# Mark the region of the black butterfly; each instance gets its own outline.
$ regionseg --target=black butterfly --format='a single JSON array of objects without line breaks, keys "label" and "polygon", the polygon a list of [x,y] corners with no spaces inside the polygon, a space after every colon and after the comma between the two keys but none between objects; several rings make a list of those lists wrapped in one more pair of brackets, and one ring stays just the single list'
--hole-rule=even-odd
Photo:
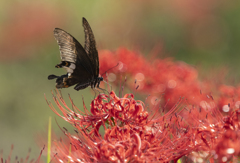
[{"label": "black butterfly", "polygon": [[103,81],[103,77],[99,77],[99,63],[98,52],[96,48],[96,45],[93,33],[89,24],[85,18],[83,18],[82,21],[84,29],[85,37],[85,44],[84,49],[82,46],[75,38],[68,33],[61,29],[55,28],[54,32],[54,36],[59,46],[61,59],[61,63],[54,66],[57,68],[64,68],[67,70],[67,74],[61,76],[51,75],[48,76],[48,79],[51,80],[56,78],[56,88],[66,88],[78,84],[73,88],[78,91],[79,90],[84,89],[90,85],[92,89],[96,87],[99,88],[100,82]]}]

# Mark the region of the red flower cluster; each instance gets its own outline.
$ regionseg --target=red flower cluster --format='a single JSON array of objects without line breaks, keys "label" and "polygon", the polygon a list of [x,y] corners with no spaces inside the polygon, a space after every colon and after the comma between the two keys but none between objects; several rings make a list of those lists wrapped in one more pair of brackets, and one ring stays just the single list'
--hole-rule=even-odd
[{"label": "red flower cluster", "polygon": [[[69,140],[56,142],[55,141],[54,154],[53,162],[65,162],[69,161],[74,162],[168,162],[172,160],[176,161],[183,156],[189,156],[192,160],[201,159],[210,159],[213,163],[213,159],[217,159],[221,162],[229,161],[234,156],[239,156],[239,122],[238,115],[240,110],[233,111],[227,117],[223,117],[212,100],[209,99],[207,108],[199,106],[187,105],[183,105],[183,100],[181,97],[177,104],[164,114],[164,108],[151,107],[152,115],[147,111],[144,103],[140,101],[135,101],[133,94],[127,94],[121,98],[117,97],[113,91],[108,95],[102,94],[92,101],[90,108],[91,113],[88,112],[84,103],[85,113],[81,112],[73,103],[71,99],[73,110],[68,107],[60,94],[57,91],[57,97],[53,96],[55,102],[62,113],[61,116],[51,103],[48,103],[52,110],[66,121],[74,126],[76,134],[72,136],[66,129],[62,130]],[[192,152],[201,152],[206,154],[199,158]],[[104,127],[104,131],[101,135],[100,127]]]},{"label": "red flower cluster", "polygon": [[[111,82],[117,79],[121,79],[121,76],[126,76],[128,81],[127,85],[134,89],[137,87],[139,92],[150,94],[152,98],[153,103],[156,98],[161,96],[166,104],[167,102],[170,107],[174,105],[179,97],[185,97],[190,105],[205,105],[207,99],[213,94],[211,98],[215,97],[214,98],[215,103],[219,108],[225,112],[229,112],[229,104],[236,106],[238,109],[240,102],[240,88],[237,88],[209,82],[200,82],[198,79],[198,74],[196,70],[192,67],[182,62],[174,62],[170,59],[156,59],[153,61],[148,61],[137,52],[131,51],[124,48],[119,48],[117,51],[113,52],[105,50],[100,52],[100,72],[102,73],[119,63],[118,67],[113,69],[112,73],[108,74],[108,80]],[[138,81],[134,86],[134,80]]]},{"label": "red flower cluster", "polygon": [[[60,110],[62,115],[49,103],[49,105],[54,112],[75,127],[75,135],[70,134],[66,129],[62,130],[68,138],[61,141],[56,141],[53,150],[53,161],[58,162],[65,162],[69,161],[74,162],[168,162],[172,160],[176,162],[180,158],[186,158],[185,162],[189,161],[202,162],[208,160],[213,163],[216,159],[219,162],[233,161],[238,156],[240,156],[239,140],[240,136],[239,127],[240,123],[239,119],[240,89],[234,87],[208,82],[201,82],[197,80],[198,75],[196,70],[186,64],[179,62],[174,62],[169,59],[161,60],[156,58],[152,64],[135,52],[120,48],[116,52],[104,51],[100,51],[100,73],[102,73],[119,63],[118,67],[113,69],[108,75],[108,80],[113,81],[124,76],[128,77],[126,86],[136,89],[137,88],[139,92],[151,94],[151,105],[147,105],[141,101],[135,100],[133,94],[127,94],[121,97],[117,97],[113,90],[109,95],[103,94],[100,95],[91,102],[90,113],[83,102],[85,112],[82,112],[75,106],[70,98],[73,110],[68,107],[60,94],[57,91],[57,97],[54,96],[54,100]],[[157,97],[161,98],[160,102],[155,101]],[[225,112],[225,118],[221,111]],[[102,127],[104,131],[100,130]]]},{"label": "red flower cluster", "polygon": [[240,156],[240,145],[239,147],[240,141],[240,109],[239,109],[230,113],[228,117],[227,115],[223,120],[224,124],[224,129],[225,129],[219,142],[216,146],[215,149],[216,149],[217,157],[221,160],[219,161],[225,162],[230,159],[234,156]]}]

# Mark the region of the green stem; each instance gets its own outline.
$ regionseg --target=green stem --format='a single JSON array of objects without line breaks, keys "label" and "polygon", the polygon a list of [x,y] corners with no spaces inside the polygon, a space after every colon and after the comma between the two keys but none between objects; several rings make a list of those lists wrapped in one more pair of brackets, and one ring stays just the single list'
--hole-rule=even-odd
[{"label": "green stem", "polygon": [[49,163],[51,160],[51,117],[49,117],[48,133],[48,150],[47,159],[47,163]]}]

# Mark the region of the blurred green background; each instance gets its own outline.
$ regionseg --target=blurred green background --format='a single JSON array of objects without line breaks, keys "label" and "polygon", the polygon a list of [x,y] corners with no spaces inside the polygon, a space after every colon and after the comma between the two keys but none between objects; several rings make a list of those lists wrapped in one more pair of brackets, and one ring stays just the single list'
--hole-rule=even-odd
[{"label": "blurred green background", "polygon": [[[99,50],[104,49],[115,50],[119,47],[126,47],[132,50],[137,50],[147,57],[147,54],[157,53],[158,58],[172,57],[192,65],[200,70],[200,76],[204,78],[207,72],[217,70],[220,75],[222,70],[228,69],[228,73],[226,82],[235,85],[239,83],[240,69],[240,45],[240,1],[208,0],[195,1],[191,0],[170,0],[166,1],[152,0],[141,0],[135,1],[123,0],[119,1],[105,0],[94,0],[90,1],[82,0],[63,1],[59,0],[48,1],[13,0],[9,1],[0,1],[0,124],[0,148],[5,159],[9,153],[11,144],[14,144],[13,156],[26,157],[29,148],[32,148],[31,158],[37,158],[41,148],[36,143],[41,135],[46,137],[48,120],[49,116],[53,116],[53,130],[56,134],[61,133],[54,120],[55,116],[60,125],[72,130],[67,124],[53,113],[47,105],[44,96],[44,92],[49,100],[53,101],[51,92],[54,88],[55,82],[46,80],[49,74],[64,74],[64,70],[53,68],[60,60],[58,45],[53,36],[53,28],[58,27],[63,29],[75,36],[83,45],[84,37],[82,25],[82,17],[86,18],[93,29]],[[93,97],[90,88],[78,92],[70,88],[61,91],[68,104],[68,92],[78,108],[82,108],[82,94],[88,107]]]}]

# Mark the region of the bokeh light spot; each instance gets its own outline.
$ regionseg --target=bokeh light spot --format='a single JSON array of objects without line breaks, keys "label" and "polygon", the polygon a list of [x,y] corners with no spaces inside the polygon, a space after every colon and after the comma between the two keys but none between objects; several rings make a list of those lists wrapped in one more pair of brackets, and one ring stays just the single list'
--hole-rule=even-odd
[{"label": "bokeh light spot", "polygon": [[108,81],[112,82],[116,80],[116,75],[113,73],[109,73],[107,77],[108,77]]},{"label": "bokeh light spot", "polygon": [[169,80],[168,85],[169,88],[175,88],[177,84],[175,80]]},{"label": "bokeh light spot", "polygon": [[216,153],[213,158],[216,159],[218,159],[218,155]]},{"label": "bokeh light spot", "polygon": [[202,163],[203,161],[203,159],[201,158],[197,158],[197,162]]},{"label": "bokeh light spot", "polygon": [[225,162],[227,161],[227,157],[225,155],[223,158],[222,156],[222,161]]},{"label": "bokeh light spot", "polygon": [[226,150],[228,154],[233,154],[235,151],[235,149],[233,148],[229,148]]},{"label": "bokeh light spot", "polygon": [[143,81],[145,78],[144,74],[140,73],[138,73],[135,75],[135,79],[138,81]]},{"label": "bokeh light spot", "polygon": [[236,109],[237,108],[240,108],[240,101],[237,101],[235,104]]},{"label": "bokeh light spot", "polygon": [[127,71],[127,65],[121,62],[119,62],[119,66],[117,67],[119,67],[119,71],[123,72]]},{"label": "bokeh light spot", "polygon": [[225,112],[229,112],[230,109],[228,105],[224,105],[222,108],[223,111]]},{"label": "bokeh light spot", "polygon": [[121,71],[123,67],[123,63],[119,61],[118,69]]},{"label": "bokeh light spot", "polygon": [[211,108],[209,103],[206,102],[206,101],[202,101],[201,100],[200,105],[203,109],[210,109]]}]

